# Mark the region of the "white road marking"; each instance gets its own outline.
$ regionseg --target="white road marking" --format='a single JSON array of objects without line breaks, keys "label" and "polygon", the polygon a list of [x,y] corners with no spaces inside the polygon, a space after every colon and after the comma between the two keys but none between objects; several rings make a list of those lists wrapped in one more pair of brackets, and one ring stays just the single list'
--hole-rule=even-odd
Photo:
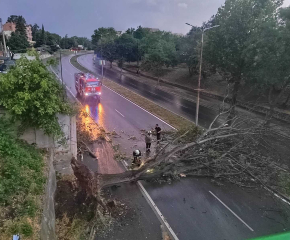
[{"label": "white road marking", "polygon": [[122,117],[126,117],[124,115],[117,110],[115,108],[115,111],[121,115]]},{"label": "white road marking", "polygon": [[177,236],[174,232],[165,218],[156,205],[144,187],[140,181],[137,182],[138,186],[149,204],[157,216],[158,216],[159,220],[161,220],[169,232],[171,239],[178,240],[179,240]]},{"label": "white road marking", "polygon": [[[151,113],[135,103],[118,93],[113,90],[110,88],[104,85],[103,86],[107,88],[113,92],[120,96],[128,101],[141,109],[146,112],[153,116],[173,129],[176,130],[177,130],[176,128],[164,121],[155,115]],[[136,94],[142,97],[144,97],[140,95],[135,92],[134,93]],[[167,110],[173,113],[172,111],[169,110],[165,108]],[[77,58],[77,62],[82,66],[78,61],[78,60]],[[75,67],[70,63],[73,67],[77,69],[76,67]],[[174,113],[176,116],[177,114]],[[180,116],[183,118],[185,117]],[[150,100],[149,100],[149,101],[153,102]],[[188,120],[187,118],[186,120]]]},{"label": "white road marking", "polygon": [[211,193],[222,205],[226,208],[239,220],[248,228],[252,231],[255,231],[246,223],[235,213],[224,203],[214,194],[210,191],[208,192]]},{"label": "white road marking", "polygon": [[[148,203],[158,218],[161,223],[166,227],[171,238],[171,239],[175,240],[179,240],[177,236],[159,209],[152,199],[149,194],[146,190],[143,185],[140,181],[137,181],[138,186],[142,194],[145,198]],[[128,170],[128,164],[124,159],[122,162],[126,170]]]},{"label": "white road marking", "polygon": [[154,117],[160,121],[164,123],[170,127],[175,130],[177,130],[176,128],[166,122],[155,115],[146,110],[140,106],[136,104],[120,94],[116,92],[110,88],[104,85],[103,86],[107,88],[113,92],[120,96],[128,101],[141,109]]},{"label": "white road marking", "polygon": [[128,163],[124,160],[123,159],[123,165],[124,163],[126,170],[128,166]]},{"label": "white road marking", "polygon": [[[144,109],[138,105],[131,101],[125,97],[119,94],[113,90],[108,87],[104,85],[104,87],[108,88],[109,89],[118,95],[122,97],[133,104],[140,108],[146,112],[153,116],[159,120],[172,128],[172,129],[177,130],[177,129],[172,126],[159,118],[153,114]],[[290,205],[290,202],[284,198],[275,193],[274,192],[274,196],[275,196],[281,200],[289,205]],[[70,65],[77,70],[80,71],[80,70],[76,68],[76,67],[72,65],[70,61],[71,59],[70,57],[69,61]],[[264,188],[264,189],[272,193],[273,193],[273,191],[265,187]],[[165,109],[167,110],[181,117],[183,117],[179,115],[166,108]],[[192,122],[192,121],[184,117],[183,118],[185,119],[191,122]],[[78,57],[77,60],[77,62],[81,65],[78,61]],[[134,93],[138,95],[140,95],[136,93],[136,92]],[[148,100],[150,101],[149,98]]]}]

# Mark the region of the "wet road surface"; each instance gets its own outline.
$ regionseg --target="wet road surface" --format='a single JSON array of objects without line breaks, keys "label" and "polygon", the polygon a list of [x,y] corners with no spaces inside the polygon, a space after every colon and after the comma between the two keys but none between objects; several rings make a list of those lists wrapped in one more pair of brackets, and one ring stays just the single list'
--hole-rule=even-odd
[{"label": "wet road surface", "polygon": [[[228,184],[225,186],[214,185],[210,180],[204,179],[195,179],[187,178],[171,184],[143,183],[146,189],[173,229],[179,239],[244,239],[279,232],[286,230],[290,231],[290,225],[288,219],[290,214],[288,205],[285,204],[269,195],[266,191],[259,189],[249,192],[234,185]],[[171,129],[167,125],[115,93],[103,86],[101,103],[97,104],[86,104],[85,108],[92,113],[96,121],[108,131],[114,131],[118,134],[113,140],[113,144],[120,143],[122,151],[131,155],[133,148],[140,148],[143,152],[145,149],[143,136],[139,130],[148,129],[159,123],[163,129]],[[69,62],[69,57],[63,59],[63,74],[64,82],[71,90],[75,94],[73,73],[78,72]],[[131,192],[130,185],[116,189],[117,193],[123,196],[130,196]],[[158,218],[154,217],[154,219],[148,219],[148,226]],[[131,140],[130,136],[134,136],[136,140]],[[136,191],[134,194],[141,194]],[[144,212],[144,219],[147,219]],[[152,239],[159,239],[152,236]]]}]

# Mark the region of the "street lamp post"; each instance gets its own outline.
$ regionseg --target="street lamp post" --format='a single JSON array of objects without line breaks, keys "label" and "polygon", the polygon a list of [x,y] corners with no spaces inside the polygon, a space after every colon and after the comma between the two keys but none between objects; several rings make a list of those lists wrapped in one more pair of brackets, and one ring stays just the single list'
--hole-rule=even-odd
[{"label": "street lamp post", "polygon": [[[62,63],[62,49],[59,44],[58,45],[55,41],[55,45],[59,48],[60,64],[60,73],[61,77],[62,87],[64,88],[63,80],[63,76]],[[64,95],[63,98],[64,100]]]},{"label": "street lamp post", "polygon": [[[197,94],[196,111],[196,118],[195,123],[197,127],[198,125],[199,114],[200,96],[200,92],[201,78],[202,66],[203,48],[204,36],[204,32],[210,29],[215,28],[220,26],[218,25],[216,25],[208,28],[204,28],[202,29],[201,44],[200,60],[199,67],[199,72],[198,85]],[[188,23],[185,23],[188,25],[192,27],[194,27],[194,26]]]},{"label": "street lamp post", "polygon": [[102,41],[102,37],[103,35],[107,35],[110,33],[105,33],[107,34],[100,34],[101,36],[100,41],[101,39],[101,55],[102,69],[102,81],[103,79],[103,54]]},{"label": "street lamp post", "polygon": [[103,59],[102,46],[102,33],[101,35],[101,57],[102,71],[102,81],[103,79]]}]

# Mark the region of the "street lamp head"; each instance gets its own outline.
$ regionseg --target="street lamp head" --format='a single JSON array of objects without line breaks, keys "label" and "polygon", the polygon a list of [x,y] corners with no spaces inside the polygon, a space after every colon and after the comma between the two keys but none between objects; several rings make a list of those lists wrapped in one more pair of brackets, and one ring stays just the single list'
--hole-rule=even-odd
[{"label": "street lamp head", "polygon": [[208,28],[203,29],[203,33],[204,32],[210,29],[220,27],[220,25],[216,25]]}]

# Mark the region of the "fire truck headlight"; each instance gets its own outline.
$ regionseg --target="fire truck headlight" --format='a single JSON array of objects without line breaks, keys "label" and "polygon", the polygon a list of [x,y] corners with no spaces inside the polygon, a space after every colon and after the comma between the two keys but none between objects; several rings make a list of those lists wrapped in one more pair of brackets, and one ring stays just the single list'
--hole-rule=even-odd
[{"label": "fire truck headlight", "polygon": [[88,96],[88,93],[85,93],[86,96]]}]

